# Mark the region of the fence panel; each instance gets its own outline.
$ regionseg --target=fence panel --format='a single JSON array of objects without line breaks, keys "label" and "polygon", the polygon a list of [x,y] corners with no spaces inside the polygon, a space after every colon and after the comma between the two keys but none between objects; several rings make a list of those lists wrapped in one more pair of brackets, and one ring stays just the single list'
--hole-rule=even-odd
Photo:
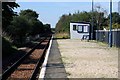
[{"label": "fence panel", "polygon": [[[96,40],[102,42],[109,43],[109,31],[99,30],[100,31],[96,31]],[[112,44],[117,47],[120,47],[120,30],[112,30]]]}]

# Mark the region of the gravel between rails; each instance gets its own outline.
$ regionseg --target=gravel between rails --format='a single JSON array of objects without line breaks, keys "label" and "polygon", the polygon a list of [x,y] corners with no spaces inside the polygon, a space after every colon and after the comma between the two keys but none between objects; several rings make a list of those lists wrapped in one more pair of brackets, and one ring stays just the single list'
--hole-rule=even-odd
[{"label": "gravel between rails", "polygon": [[[27,45],[27,47],[18,48],[18,52],[17,52],[6,57],[3,57],[2,60],[2,72],[4,72],[6,70],[18,60],[28,52],[33,48],[31,47],[33,47],[37,44],[31,44]],[[4,53],[3,52],[3,54],[4,54]]]},{"label": "gravel between rails", "polygon": [[62,39],[64,40],[57,40],[59,49],[60,51],[64,66],[65,66],[66,71],[68,75],[67,77],[70,78],[118,78],[118,49],[116,48],[108,48],[108,45],[100,43],[101,42],[90,41],[90,42],[78,40]]},{"label": "gravel between rails", "polygon": [[41,58],[43,52],[46,45],[47,45],[48,41],[49,40],[44,40],[46,41],[42,42],[42,44],[34,50],[32,54],[24,60],[24,62],[16,69],[18,70],[16,70],[12,73],[8,79],[9,80],[15,80],[22,79],[20,80],[24,79],[22,80],[27,80],[31,77],[32,73],[33,72],[37,62],[38,62],[39,58]]}]

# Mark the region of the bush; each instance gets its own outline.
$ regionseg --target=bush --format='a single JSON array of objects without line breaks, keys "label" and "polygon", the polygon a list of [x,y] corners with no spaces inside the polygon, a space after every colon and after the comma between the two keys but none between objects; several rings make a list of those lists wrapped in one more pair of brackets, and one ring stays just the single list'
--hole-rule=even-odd
[{"label": "bush", "polygon": [[5,57],[11,55],[11,54],[16,52],[17,51],[13,45],[4,37],[2,37],[2,56]]}]

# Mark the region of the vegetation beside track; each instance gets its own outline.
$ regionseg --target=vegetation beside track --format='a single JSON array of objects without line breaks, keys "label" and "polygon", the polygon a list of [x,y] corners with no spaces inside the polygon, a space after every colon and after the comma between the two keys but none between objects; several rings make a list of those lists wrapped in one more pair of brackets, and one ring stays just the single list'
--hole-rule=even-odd
[{"label": "vegetation beside track", "polygon": [[2,23],[3,27],[1,28],[3,28],[2,33],[2,44],[3,56],[7,56],[6,57],[12,53],[16,52],[18,46],[19,47],[20,47],[28,43],[32,43],[30,42],[36,40],[42,36],[46,33],[50,33],[51,31],[50,24],[43,24],[38,18],[39,14],[35,11],[30,9],[22,10],[21,9],[20,13],[15,12],[14,9],[19,7],[22,6],[15,2],[3,2],[2,5],[2,14],[3,12],[2,19]]},{"label": "vegetation beside track", "polygon": [[5,53],[1,55],[3,56],[3,58],[6,56],[10,56],[12,54],[17,52],[18,51],[16,47],[13,45],[12,44],[10,41],[3,37],[2,38],[2,53]]}]

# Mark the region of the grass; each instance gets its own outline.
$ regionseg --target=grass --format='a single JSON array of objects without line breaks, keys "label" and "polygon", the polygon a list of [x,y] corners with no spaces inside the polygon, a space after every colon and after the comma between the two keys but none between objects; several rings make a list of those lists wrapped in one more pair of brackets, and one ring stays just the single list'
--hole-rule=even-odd
[{"label": "grass", "polygon": [[55,36],[55,38],[62,39],[69,39],[70,37],[68,33],[56,33]]},{"label": "grass", "polygon": [[[109,44],[105,42],[102,42],[94,40],[90,40],[90,42],[96,43],[101,46],[106,47],[110,48],[109,47]],[[112,49],[119,49],[119,48],[113,45],[112,46],[111,50]]]}]

